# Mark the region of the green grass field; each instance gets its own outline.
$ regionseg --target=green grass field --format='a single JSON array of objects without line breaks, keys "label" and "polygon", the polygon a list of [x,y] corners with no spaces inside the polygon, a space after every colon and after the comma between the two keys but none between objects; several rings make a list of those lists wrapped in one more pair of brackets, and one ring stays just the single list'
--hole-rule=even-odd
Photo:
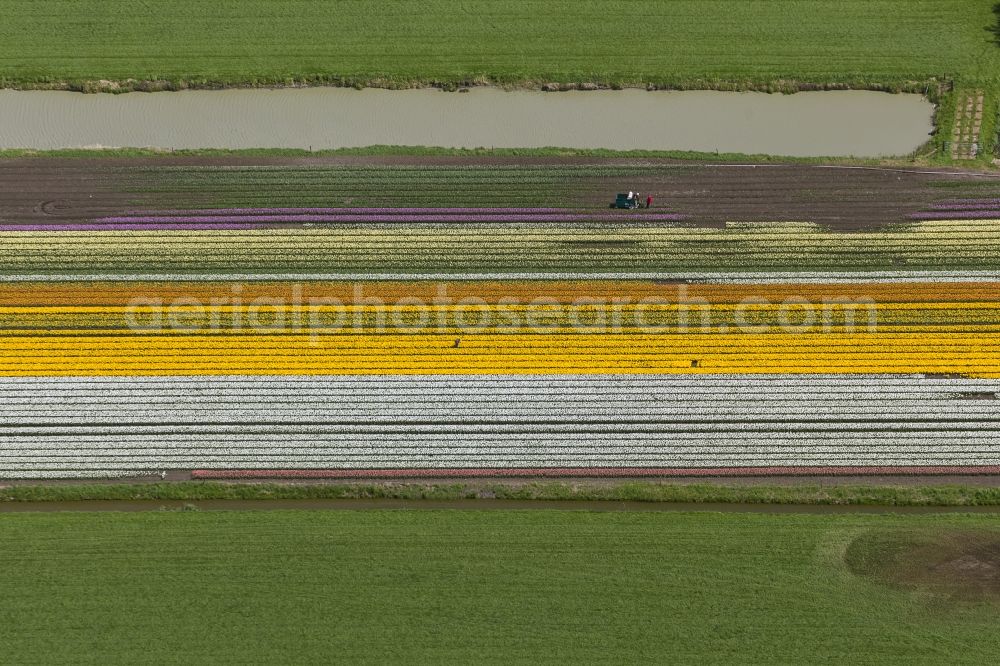
[{"label": "green grass field", "polygon": [[957,507],[1000,506],[1000,488],[968,485],[810,485],[729,485],[714,483],[657,483],[632,480],[599,484],[552,482],[506,484],[502,482],[433,484],[416,483],[323,483],[315,484],[182,482],[130,484],[99,483],[93,484],[14,485],[0,488],[0,502],[50,502],[106,500],[141,501],[265,500],[340,500],[357,499],[434,500],[438,501],[482,499],[548,501],[584,501],[827,505],[838,506]]},{"label": "green grass field", "polygon": [[998,24],[993,0],[547,0],[423,0],[243,0],[143,2],[128,0],[0,0],[0,84],[27,84],[61,81],[160,79],[197,84],[283,82],[293,80],[355,82],[464,82],[479,79],[510,83],[550,81],[654,84],[704,87],[707,81],[739,86],[787,81],[892,85],[934,77],[994,81],[1000,76],[1000,47],[990,29]]},{"label": "green grass field", "polygon": [[6,663],[259,663],[492,661],[626,662],[639,659],[685,663],[989,663],[1000,650],[1000,604],[979,597],[954,597],[945,589],[892,587],[850,571],[879,572],[879,557],[916,534],[925,545],[984,528],[1000,531],[1000,521],[993,517],[630,513],[467,511],[330,511],[322,512],[181,512],[0,515],[0,653]]}]

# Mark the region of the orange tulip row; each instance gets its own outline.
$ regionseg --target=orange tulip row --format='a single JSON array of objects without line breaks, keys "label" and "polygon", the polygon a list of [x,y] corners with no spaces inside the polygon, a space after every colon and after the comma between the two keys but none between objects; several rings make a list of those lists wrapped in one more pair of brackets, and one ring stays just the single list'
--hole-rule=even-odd
[{"label": "orange tulip row", "polygon": [[587,299],[608,302],[622,298],[634,303],[649,298],[668,303],[684,302],[722,304],[756,300],[780,304],[790,298],[820,303],[846,298],[855,300],[868,299],[877,303],[965,302],[992,301],[1000,294],[1000,283],[772,284],[682,284],[647,281],[600,280],[590,281],[538,281],[522,280],[500,281],[400,281],[203,282],[113,282],[7,283],[0,285],[0,306],[126,305],[139,301],[157,301],[168,304],[184,299],[197,301],[202,304],[245,304],[261,298],[288,304],[331,299],[346,304],[357,304],[379,299],[390,304],[404,299],[453,304],[463,300],[495,303],[503,299],[525,303],[538,298],[565,304]]}]

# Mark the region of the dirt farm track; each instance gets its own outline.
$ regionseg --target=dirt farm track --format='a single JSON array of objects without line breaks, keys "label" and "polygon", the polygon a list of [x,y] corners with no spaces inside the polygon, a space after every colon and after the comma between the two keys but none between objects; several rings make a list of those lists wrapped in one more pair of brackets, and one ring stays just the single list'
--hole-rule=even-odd
[{"label": "dirt farm track", "polygon": [[[843,230],[897,223],[936,200],[996,196],[1000,189],[1000,174],[956,173],[939,169],[852,167],[808,165],[684,164],[661,160],[554,158],[367,157],[309,158],[156,158],[136,159],[0,159],[0,223],[77,222],[120,213],[126,209],[264,204],[275,198],[288,205],[402,205],[457,200],[460,204],[485,206],[517,203],[603,209],[617,190],[631,188],[656,196],[656,203],[693,220],[715,225],[734,220],[813,222]],[[449,175],[468,170],[461,178],[444,178],[416,193],[397,187],[358,192],[358,173],[401,170],[443,170]],[[264,170],[271,176],[248,197],[238,173]],[[546,176],[542,179],[504,180],[500,189],[498,175],[521,170]]]}]

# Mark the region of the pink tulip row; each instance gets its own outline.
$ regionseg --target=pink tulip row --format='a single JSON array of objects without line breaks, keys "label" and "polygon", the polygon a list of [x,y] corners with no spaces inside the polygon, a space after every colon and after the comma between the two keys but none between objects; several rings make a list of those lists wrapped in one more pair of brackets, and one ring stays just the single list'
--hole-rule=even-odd
[{"label": "pink tulip row", "polygon": [[345,478],[452,478],[497,477],[713,477],[754,476],[823,476],[940,475],[1000,475],[1000,465],[985,465],[980,466],[798,466],[670,468],[620,467],[483,468],[399,469],[286,469],[232,470],[202,469],[191,472],[194,479],[322,479]]}]

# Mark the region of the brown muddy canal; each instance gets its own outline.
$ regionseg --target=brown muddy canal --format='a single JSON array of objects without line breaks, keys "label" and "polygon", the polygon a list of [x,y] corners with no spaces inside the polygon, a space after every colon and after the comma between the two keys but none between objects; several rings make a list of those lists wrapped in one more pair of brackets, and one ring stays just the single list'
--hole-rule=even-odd
[{"label": "brown muddy canal", "polygon": [[547,147],[712,151],[795,156],[848,156],[871,157],[909,154],[926,142],[932,130],[933,105],[921,96],[861,91],[804,92],[792,95],[703,91],[577,91],[550,93],[477,88],[465,93],[447,93],[432,89],[395,91],[376,89],[312,88],[308,89],[197,91],[89,95],[69,92],[0,90],[0,148],[156,147],[167,149],[228,148],[282,148],[323,149],[377,145],[528,148]]},{"label": "brown muddy canal", "polygon": [[704,512],[844,514],[849,513],[884,514],[973,513],[1000,513],[1000,506],[945,507],[927,506],[901,506],[764,504],[583,501],[486,500],[482,499],[438,501],[428,500],[396,500],[331,499],[327,500],[194,500],[190,501],[126,500],[102,501],[0,502],[0,513],[17,512],[58,512],[117,511],[126,512],[172,510],[272,510],[548,510],[658,512]]}]

